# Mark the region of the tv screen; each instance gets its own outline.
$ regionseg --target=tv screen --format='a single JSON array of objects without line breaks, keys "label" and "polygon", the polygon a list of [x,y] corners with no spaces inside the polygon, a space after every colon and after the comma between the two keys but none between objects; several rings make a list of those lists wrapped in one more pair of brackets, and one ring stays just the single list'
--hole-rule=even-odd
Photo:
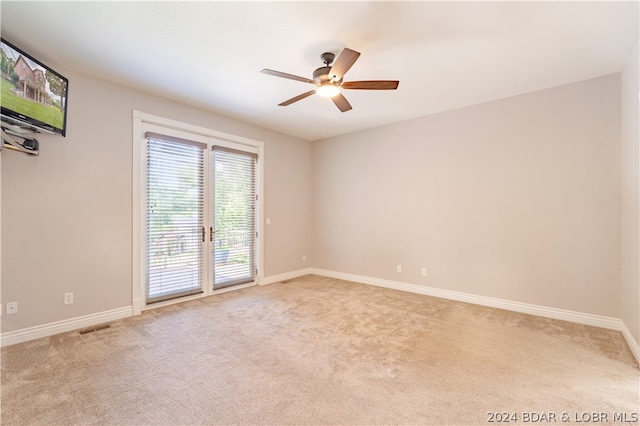
[{"label": "tv screen", "polygon": [[39,61],[5,40],[0,38],[0,64],[1,82],[0,102],[2,119],[11,123],[41,130],[66,135],[66,122],[68,79],[64,77]]}]

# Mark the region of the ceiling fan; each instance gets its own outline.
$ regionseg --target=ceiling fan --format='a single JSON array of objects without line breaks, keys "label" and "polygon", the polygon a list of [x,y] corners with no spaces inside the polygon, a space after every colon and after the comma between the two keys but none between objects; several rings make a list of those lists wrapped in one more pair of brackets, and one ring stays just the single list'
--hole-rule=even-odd
[{"label": "ceiling fan", "polygon": [[290,74],[268,69],[261,70],[262,73],[268,74],[274,76],[303,82],[315,85],[316,88],[287,100],[279,104],[279,106],[286,106],[301,100],[316,93],[320,96],[331,98],[340,111],[345,112],[353,108],[341,93],[341,89],[382,90],[396,90],[400,81],[388,80],[378,80],[356,81],[344,82],[343,77],[356,61],[360,55],[360,53],[345,47],[335,61],[335,55],[330,52],[326,52],[321,55],[321,59],[325,65],[317,69],[313,72],[313,79],[306,78]]}]

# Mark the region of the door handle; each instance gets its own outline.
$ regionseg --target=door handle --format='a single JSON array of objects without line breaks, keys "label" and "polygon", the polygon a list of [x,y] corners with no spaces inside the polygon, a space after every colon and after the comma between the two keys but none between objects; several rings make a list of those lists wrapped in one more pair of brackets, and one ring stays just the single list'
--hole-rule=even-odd
[{"label": "door handle", "polygon": [[202,227],[202,242],[205,242],[206,236],[206,231],[205,227]]},{"label": "door handle", "polygon": [[213,233],[214,235],[213,227],[210,227],[210,242],[213,242]]}]

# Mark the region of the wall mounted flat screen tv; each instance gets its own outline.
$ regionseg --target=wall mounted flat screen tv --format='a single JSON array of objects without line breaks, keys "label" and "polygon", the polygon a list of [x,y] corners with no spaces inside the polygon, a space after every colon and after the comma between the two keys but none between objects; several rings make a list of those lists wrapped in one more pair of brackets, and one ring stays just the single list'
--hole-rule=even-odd
[{"label": "wall mounted flat screen tv", "polygon": [[68,79],[64,77],[33,57],[0,37],[0,65],[1,83],[0,101],[2,121],[28,128],[35,128],[42,131],[66,135]]}]

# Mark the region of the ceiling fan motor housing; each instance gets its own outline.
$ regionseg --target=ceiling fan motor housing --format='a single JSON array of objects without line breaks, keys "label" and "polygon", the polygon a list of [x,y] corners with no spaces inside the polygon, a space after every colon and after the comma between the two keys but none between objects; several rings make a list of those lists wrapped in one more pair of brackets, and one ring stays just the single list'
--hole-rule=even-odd
[{"label": "ceiling fan motor housing", "polygon": [[328,82],[339,84],[342,82],[342,78],[340,81],[332,81],[329,74],[332,67],[331,66],[335,58],[335,54],[330,52],[325,52],[320,55],[321,59],[325,66],[317,69],[313,72],[313,79],[317,84],[321,85]]},{"label": "ceiling fan motor housing", "polygon": [[317,84],[321,84],[329,81],[330,80],[329,75],[331,68],[330,66],[327,66],[316,69],[313,73],[313,79]]}]

